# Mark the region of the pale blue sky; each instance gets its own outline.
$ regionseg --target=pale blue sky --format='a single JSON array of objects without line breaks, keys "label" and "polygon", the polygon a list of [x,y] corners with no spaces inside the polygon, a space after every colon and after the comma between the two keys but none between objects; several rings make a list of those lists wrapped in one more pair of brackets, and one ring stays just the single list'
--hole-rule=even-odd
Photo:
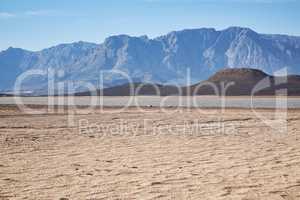
[{"label": "pale blue sky", "polygon": [[62,43],[67,43],[81,40],[86,41],[100,43],[108,36],[117,34],[142,35],[147,35],[152,38],[169,32],[173,30],[178,30],[192,28],[210,27],[218,29],[222,29],[232,26],[241,26],[251,28],[258,32],[265,33],[275,33],[295,35],[300,36],[300,0],[0,0],[0,50],[6,49],[10,46],[23,48],[31,50],[38,50]]}]

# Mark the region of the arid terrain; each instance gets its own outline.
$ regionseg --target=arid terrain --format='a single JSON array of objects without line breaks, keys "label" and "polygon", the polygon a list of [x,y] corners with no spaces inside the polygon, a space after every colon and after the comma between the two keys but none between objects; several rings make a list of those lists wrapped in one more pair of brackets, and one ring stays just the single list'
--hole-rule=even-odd
[{"label": "arid terrain", "polygon": [[232,200],[300,200],[300,110],[279,111],[263,109],[254,111],[247,109],[183,109],[168,108],[164,110],[149,108],[142,110],[135,108],[128,108],[120,112],[115,108],[108,108],[91,111],[83,108],[69,113],[58,111],[54,113],[36,115],[23,113],[13,106],[0,106],[0,199],[62,199],[175,199]]}]

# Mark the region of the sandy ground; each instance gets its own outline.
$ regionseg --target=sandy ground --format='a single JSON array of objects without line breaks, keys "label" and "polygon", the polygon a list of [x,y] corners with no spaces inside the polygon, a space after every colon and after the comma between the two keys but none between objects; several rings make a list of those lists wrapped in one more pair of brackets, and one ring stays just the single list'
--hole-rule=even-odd
[{"label": "sandy ground", "polygon": [[72,116],[61,113],[33,115],[24,114],[11,106],[7,107],[1,106],[0,114],[0,199],[136,199],[151,199],[244,200],[300,200],[300,110],[290,110],[285,118],[285,111],[259,110],[257,115],[251,110],[232,109],[223,111],[210,109],[205,110],[193,109],[189,110],[183,109],[178,110],[170,109],[163,111],[156,108],[148,108],[142,112],[134,108],[130,108],[120,112],[108,108],[101,111],[92,112],[82,109]]}]

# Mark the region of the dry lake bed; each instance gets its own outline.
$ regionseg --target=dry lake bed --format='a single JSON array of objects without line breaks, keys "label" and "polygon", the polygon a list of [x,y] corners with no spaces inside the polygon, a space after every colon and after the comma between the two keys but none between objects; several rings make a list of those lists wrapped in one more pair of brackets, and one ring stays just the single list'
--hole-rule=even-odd
[{"label": "dry lake bed", "polygon": [[277,98],[270,96],[253,97],[245,96],[228,97],[208,96],[165,96],[167,97],[159,96],[113,96],[95,97],[97,96],[90,97],[86,96],[80,97],[68,96],[70,97],[0,97],[0,105],[19,104],[21,103],[26,105],[30,104],[35,105],[64,105],[93,106],[116,107],[126,107],[135,106],[133,107],[141,106],[141,107],[150,105],[156,107],[185,107],[208,108],[218,108],[222,107],[235,108],[300,108],[300,97],[288,97],[278,96]]}]

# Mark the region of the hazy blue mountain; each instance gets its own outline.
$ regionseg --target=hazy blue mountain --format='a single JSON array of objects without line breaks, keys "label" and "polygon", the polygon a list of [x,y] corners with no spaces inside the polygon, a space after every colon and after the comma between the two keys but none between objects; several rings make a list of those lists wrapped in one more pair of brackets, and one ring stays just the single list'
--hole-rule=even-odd
[{"label": "hazy blue mountain", "polygon": [[[63,44],[39,51],[34,52],[16,48],[10,48],[0,53],[0,90],[11,90],[18,75],[30,69],[34,69],[46,71],[52,69],[65,72],[55,78],[55,82],[65,82],[79,84],[78,81],[86,81],[95,84],[100,81],[100,71],[113,69],[124,72],[130,76],[133,80],[142,82],[151,81],[162,84],[185,84],[188,68],[190,71],[192,83],[207,79],[212,74],[226,67],[235,68],[246,67],[259,69],[271,74],[286,66],[290,74],[300,74],[300,37],[281,35],[275,35],[259,34],[249,28],[231,27],[220,31],[209,28],[195,29],[171,32],[166,35],[152,39],[146,36],[136,37],[125,35],[120,35],[109,37],[101,44],[96,44],[84,42],[79,42],[68,44]],[[47,87],[47,76],[35,77],[25,80],[24,89],[41,89]],[[111,86],[127,81],[123,76],[105,72],[103,81],[106,85]]]}]

